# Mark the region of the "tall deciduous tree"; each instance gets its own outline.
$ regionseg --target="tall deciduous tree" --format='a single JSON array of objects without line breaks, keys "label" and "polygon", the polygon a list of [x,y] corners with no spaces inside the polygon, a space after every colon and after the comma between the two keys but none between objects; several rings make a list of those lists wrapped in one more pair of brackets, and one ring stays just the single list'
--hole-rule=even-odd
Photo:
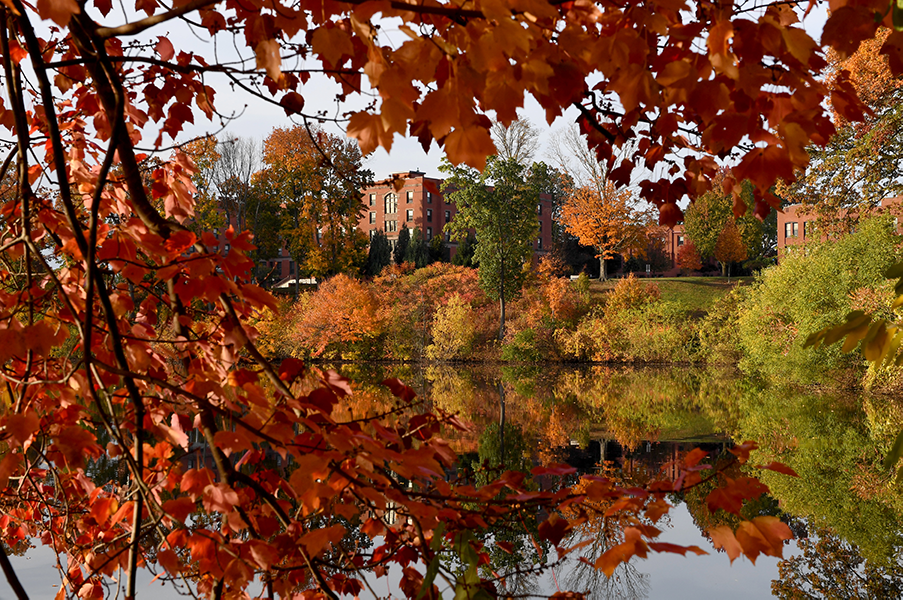
[{"label": "tall deciduous tree", "polygon": [[493,121],[490,131],[499,158],[503,160],[512,160],[524,166],[531,164],[539,146],[539,130],[526,118],[520,118],[506,125],[498,121]]},{"label": "tall deciduous tree", "polygon": [[[718,240],[727,223],[735,221],[740,233],[743,245],[748,256],[755,257],[762,255],[766,248],[766,241],[770,239],[772,230],[766,228],[762,221],[755,216],[751,184],[745,182],[738,196],[714,190],[706,193],[685,211],[684,228],[688,237],[693,241],[703,259],[714,257]],[[776,222],[769,220],[769,227],[776,227]],[[725,174],[719,176],[719,182],[724,180]]]},{"label": "tall deciduous tree", "polygon": [[360,149],[352,142],[327,133],[319,129],[296,126],[290,129],[276,128],[264,141],[264,160],[266,167],[261,177],[278,198],[281,217],[280,237],[298,266],[298,273],[322,278],[331,274],[357,272],[365,262],[366,236],[356,227],[363,208],[361,191],[372,179],[372,174],[362,167]]},{"label": "tall deciduous tree", "polygon": [[886,55],[881,54],[882,45],[891,33],[885,28],[876,39],[869,40],[849,57],[835,51],[829,52],[829,85],[835,87],[852,83],[871,111],[862,122],[852,122],[843,110],[843,103],[834,106],[833,119],[838,131],[823,148],[812,144],[808,149],[812,162],[794,184],[782,189],[790,201],[803,204],[807,209],[818,215],[822,231],[846,230],[857,221],[863,211],[854,209],[878,206],[883,199],[903,194],[903,76],[893,74]]},{"label": "tall deciduous tree", "polygon": [[479,278],[481,286],[490,298],[499,301],[500,309],[499,340],[504,336],[506,303],[519,295],[524,278],[524,264],[532,254],[532,244],[537,232],[536,208],[539,198],[539,189],[528,181],[529,175],[525,168],[513,160],[492,159],[487,162],[486,169],[481,173],[473,169],[453,166],[446,161],[440,169],[449,174],[442,188],[445,197],[456,205],[457,211],[454,219],[445,226],[455,239],[464,241],[474,229],[477,243],[474,258],[479,264]]},{"label": "tall deciduous tree", "polygon": [[635,208],[629,190],[623,189],[618,191],[612,183],[608,183],[601,191],[593,187],[582,187],[575,190],[568,196],[562,207],[562,221],[568,232],[578,238],[580,243],[591,246],[595,249],[601,265],[600,279],[607,280],[607,267],[605,261],[628,251],[643,255],[647,249],[648,216]]}]

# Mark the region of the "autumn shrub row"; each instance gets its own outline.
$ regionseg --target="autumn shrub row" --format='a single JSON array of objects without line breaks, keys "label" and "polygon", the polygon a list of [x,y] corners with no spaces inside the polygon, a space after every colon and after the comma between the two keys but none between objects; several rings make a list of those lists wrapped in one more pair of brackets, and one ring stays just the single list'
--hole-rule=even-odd
[{"label": "autumn shrub row", "polygon": [[699,322],[688,319],[688,311],[678,303],[663,300],[657,287],[630,277],[623,280],[600,301],[591,302],[587,281],[557,278],[540,270],[530,274],[519,298],[508,305],[505,337],[497,340],[499,309],[480,289],[475,269],[439,263],[421,269],[393,266],[369,283],[340,275],[323,283],[318,291],[303,295],[297,303],[285,305],[279,316],[267,315],[256,324],[261,335],[257,345],[272,355],[351,360],[509,361],[516,362],[572,361],[666,363],[704,360],[699,340]]}]

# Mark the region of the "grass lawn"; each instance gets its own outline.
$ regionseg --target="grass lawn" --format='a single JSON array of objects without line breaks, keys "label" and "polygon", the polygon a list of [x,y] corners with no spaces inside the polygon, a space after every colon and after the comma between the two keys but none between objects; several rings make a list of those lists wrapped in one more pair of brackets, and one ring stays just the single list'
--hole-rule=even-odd
[{"label": "grass lawn", "polygon": [[[669,278],[639,279],[645,284],[655,284],[661,291],[662,299],[680,302],[692,312],[701,311],[708,311],[715,301],[737,285],[746,285],[752,282],[753,277],[733,277],[729,279],[722,277],[679,277]],[[600,300],[603,295],[612,289],[617,284],[617,280],[602,282],[592,281],[590,290],[595,300]]]}]

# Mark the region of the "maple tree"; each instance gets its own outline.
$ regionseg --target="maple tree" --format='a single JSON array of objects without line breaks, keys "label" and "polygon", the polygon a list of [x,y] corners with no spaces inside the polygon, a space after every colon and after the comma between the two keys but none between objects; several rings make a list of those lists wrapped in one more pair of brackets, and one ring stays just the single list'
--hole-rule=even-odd
[{"label": "maple tree", "polygon": [[630,191],[626,189],[617,189],[613,183],[607,182],[601,190],[590,187],[580,187],[567,196],[561,208],[561,219],[567,231],[578,238],[580,243],[594,247],[601,264],[600,279],[604,280],[608,278],[606,261],[622,253],[645,253],[648,240],[646,235],[647,225],[645,213],[636,209]]},{"label": "maple tree", "polygon": [[838,85],[847,71],[851,82],[871,112],[861,121],[854,121],[838,109],[832,115],[837,131],[826,146],[810,146],[807,150],[811,157],[811,164],[793,185],[784,185],[781,190],[793,202],[802,204],[806,210],[817,215],[823,230],[829,231],[839,226],[855,224],[866,209],[878,206],[883,199],[903,194],[903,184],[900,179],[903,161],[903,76],[893,73],[886,57],[880,54],[881,47],[890,34],[890,30],[884,28],[874,39],[868,40],[852,55],[845,56],[835,51],[828,52],[829,69],[827,78],[830,85]]},{"label": "maple tree", "polygon": [[[553,509],[618,496],[617,510],[657,520],[666,495],[702,479],[701,454],[688,456],[677,482],[651,482],[646,490],[628,490],[594,479],[580,493],[530,491],[521,474],[504,474],[483,489],[444,479],[455,458],[438,431],[457,422],[446,414],[394,412],[383,420],[344,420],[334,409],[352,388],[333,372],[306,371],[293,359],[274,366],[261,355],[249,320],[277,306],[272,296],[251,281],[253,245],[247,230],[193,231],[197,166],[185,151],[168,148],[193,122],[219,118],[214,79],[260,98],[300,121],[323,115],[316,108],[305,114],[305,97],[323,94],[323,77],[335,83],[339,102],[367,97],[364,107],[349,110],[347,128],[365,155],[406,132],[443,148],[451,161],[481,168],[493,148],[487,111],[508,125],[528,93],[553,117],[571,105],[581,113],[580,125],[604,162],[629,138],[633,152],[610,170],[615,183],[626,180],[632,155],[667,169],[641,185],[641,194],[659,207],[663,224],[680,219],[676,201],[708,190],[717,158],[737,152],[736,178],[754,182],[758,215],[775,203],[767,189],[808,162],[807,143],[825,143],[836,128],[822,106],[827,96],[846,118],[859,119],[864,106],[843,72],[831,89],[821,79],[824,46],[848,56],[883,23],[899,25],[901,8],[884,0],[834,3],[819,45],[802,29],[792,8],[780,2],[757,11],[734,3],[656,1],[647,6],[525,0],[474,3],[191,1],[171,5],[144,0],[115,11],[109,0],[3,0],[0,48],[6,93],[0,112],[0,124],[8,133],[1,170],[16,183],[0,204],[3,291],[0,295],[0,361],[6,397],[0,423],[5,451],[0,463],[4,542],[39,539],[69,556],[58,597],[102,597],[109,577],[122,568],[126,598],[135,598],[139,564],[172,582],[185,578],[198,594],[218,598],[242,596],[252,584],[269,597],[360,595],[367,582],[360,569],[386,576],[398,564],[403,595],[436,594],[442,580],[460,596],[496,593],[497,583],[477,570],[486,553],[470,532],[486,525],[512,523],[521,511],[552,515],[537,526],[538,538],[556,547],[584,515],[564,520]],[[712,537],[732,555],[779,554],[787,531],[760,517]],[[311,159],[322,173],[326,157],[342,156],[345,141],[314,133],[319,151],[274,143],[265,153],[269,174],[292,175],[291,162]],[[606,573],[632,556],[684,549],[657,542],[659,530],[637,523],[596,565]],[[881,45],[893,74],[903,71],[903,33],[894,30]],[[215,42],[209,54],[189,46],[194,36],[171,35],[170,27],[181,27]],[[395,19],[408,40],[398,44],[379,28],[380,19]],[[110,482],[96,465],[106,459],[119,460],[120,478]],[[306,196],[354,209],[350,194],[310,195]],[[19,599],[28,596],[0,551],[5,573]],[[722,500],[729,506],[749,490],[728,482]],[[326,245],[309,270],[321,269],[340,252]],[[384,383],[402,400],[412,400],[412,390],[391,379]],[[190,442],[200,439],[211,462],[200,462]],[[308,227],[297,235],[312,249],[316,229]],[[464,568],[455,572],[439,556],[457,556]],[[537,468],[533,474],[570,474],[567,468]],[[355,543],[362,536],[380,544],[370,550]],[[496,498],[504,487],[516,501]],[[305,197],[286,193],[287,206]],[[745,460],[751,445],[735,450]],[[272,178],[273,190],[289,179]]]},{"label": "maple tree", "polygon": [[698,250],[692,240],[687,240],[678,250],[678,256],[677,261],[680,268],[688,272],[701,270],[702,266],[701,258]]},{"label": "maple tree", "polygon": [[360,151],[354,141],[323,132],[320,128],[297,125],[291,128],[275,128],[264,141],[263,158],[266,168],[257,175],[277,206],[279,215],[279,237],[297,265],[296,277],[305,274],[321,279],[336,273],[357,273],[365,263],[367,238],[356,226],[363,207],[361,191],[372,179],[372,173],[362,167]]},{"label": "maple tree", "polygon": [[742,241],[740,232],[735,221],[731,219],[728,219],[718,237],[714,252],[714,257],[722,264],[722,275],[730,277],[732,263],[741,261],[746,259],[748,255]]}]

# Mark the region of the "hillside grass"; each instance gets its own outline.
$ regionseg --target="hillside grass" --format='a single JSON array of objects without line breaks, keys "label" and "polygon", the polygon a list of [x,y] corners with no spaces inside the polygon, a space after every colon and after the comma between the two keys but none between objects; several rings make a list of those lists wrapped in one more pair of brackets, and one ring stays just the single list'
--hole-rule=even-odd
[{"label": "hillside grass", "polygon": [[[726,294],[736,285],[749,285],[755,278],[751,277],[685,277],[640,279],[645,284],[654,284],[660,289],[662,299],[679,303],[692,313],[706,313],[718,299]],[[616,279],[605,282],[595,281],[591,282],[590,291],[595,300],[600,300],[618,283]]]}]

